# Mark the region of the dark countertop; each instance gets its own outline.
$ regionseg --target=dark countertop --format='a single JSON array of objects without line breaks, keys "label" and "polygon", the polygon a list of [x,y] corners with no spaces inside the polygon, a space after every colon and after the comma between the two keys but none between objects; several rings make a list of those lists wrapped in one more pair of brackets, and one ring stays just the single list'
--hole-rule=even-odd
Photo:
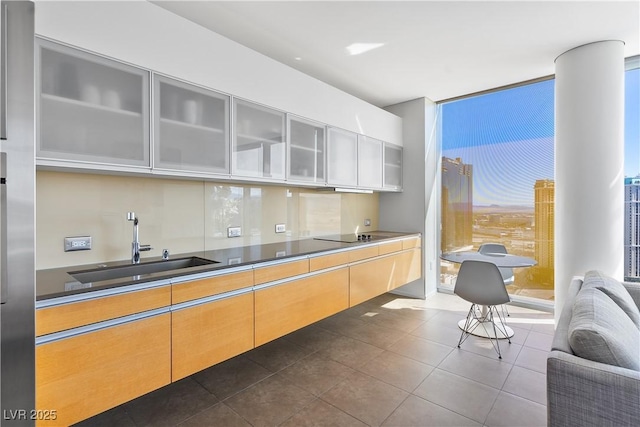
[{"label": "dark countertop", "polygon": [[[314,254],[322,252],[353,248],[379,243],[385,240],[394,239],[416,235],[421,233],[404,233],[380,231],[366,232],[373,236],[374,240],[367,242],[346,243],[312,239],[293,240],[282,242],[179,254],[172,254],[170,259],[175,259],[195,256],[209,260],[217,261],[217,263],[181,269],[121,278],[90,283],[81,283],[68,273],[98,268],[100,263],[76,266],[70,266],[36,271],[36,297],[37,301],[119,287],[169,279],[182,276],[214,271],[242,266],[249,266],[258,263]],[[131,265],[130,260],[108,262],[103,264],[109,267]],[[142,263],[158,261],[162,261],[162,257],[149,257],[143,259]]]}]

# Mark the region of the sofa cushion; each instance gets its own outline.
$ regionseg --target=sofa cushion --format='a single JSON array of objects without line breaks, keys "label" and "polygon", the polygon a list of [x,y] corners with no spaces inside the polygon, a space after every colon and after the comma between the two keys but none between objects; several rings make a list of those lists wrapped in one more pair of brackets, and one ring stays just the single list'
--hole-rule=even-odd
[{"label": "sofa cushion", "polygon": [[639,330],[640,328],[640,310],[627,290],[622,283],[615,279],[606,275],[599,271],[594,270],[586,273],[584,278],[583,289],[591,287],[597,288],[607,295],[629,316]]},{"label": "sofa cushion", "polygon": [[614,301],[597,288],[588,288],[580,290],[573,304],[573,314],[569,326],[569,342],[572,350],[577,356],[594,361],[640,371],[640,331],[635,326],[629,317]]}]

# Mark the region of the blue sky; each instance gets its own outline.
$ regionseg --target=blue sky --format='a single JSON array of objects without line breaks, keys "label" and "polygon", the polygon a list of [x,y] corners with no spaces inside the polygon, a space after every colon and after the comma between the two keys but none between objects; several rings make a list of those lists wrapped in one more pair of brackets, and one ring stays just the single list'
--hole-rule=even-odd
[{"label": "blue sky", "polygon": [[[533,206],[533,186],[536,179],[554,179],[553,167],[554,161],[553,147],[554,129],[554,79],[533,84],[443,104],[442,109],[442,144],[443,156],[454,158],[460,157],[464,163],[472,164],[474,177],[474,205],[491,204]],[[636,176],[640,171],[640,69],[626,71],[625,126],[625,176]]]}]

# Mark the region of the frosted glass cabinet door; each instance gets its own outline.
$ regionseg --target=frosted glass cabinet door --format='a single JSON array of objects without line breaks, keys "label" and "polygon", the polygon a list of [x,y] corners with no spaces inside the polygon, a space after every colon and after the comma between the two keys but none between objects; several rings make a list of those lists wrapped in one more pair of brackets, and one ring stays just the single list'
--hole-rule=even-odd
[{"label": "frosted glass cabinet door", "polygon": [[165,77],[154,75],[154,167],[187,171],[229,174],[229,97],[212,91]]},{"label": "frosted glass cabinet door", "polygon": [[284,180],[285,176],[285,113],[243,100],[233,99],[235,122],[233,144],[233,162],[232,175],[265,178],[272,180]]},{"label": "frosted glass cabinet door", "polygon": [[358,135],[358,186],[362,188],[373,189],[382,189],[383,181],[383,145],[382,141],[361,135]]},{"label": "frosted glass cabinet door", "polygon": [[288,142],[289,168],[288,181],[294,181],[320,183],[325,183],[325,143],[326,125],[306,120],[288,114],[287,123],[288,121]]},{"label": "frosted glass cabinet door", "polygon": [[149,148],[149,72],[85,52],[38,39],[37,96],[37,157],[42,158],[122,165],[150,167]]},{"label": "frosted glass cabinet door", "polygon": [[342,185],[352,187],[357,187],[358,169],[358,136],[356,133],[336,128],[328,128],[328,177],[327,182],[332,185]]},{"label": "frosted glass cabinet door", "polygon": [[389,143],[385,143],[384,148],[384,189],[396,191],[402,190],[403,162],[403,148]]}]

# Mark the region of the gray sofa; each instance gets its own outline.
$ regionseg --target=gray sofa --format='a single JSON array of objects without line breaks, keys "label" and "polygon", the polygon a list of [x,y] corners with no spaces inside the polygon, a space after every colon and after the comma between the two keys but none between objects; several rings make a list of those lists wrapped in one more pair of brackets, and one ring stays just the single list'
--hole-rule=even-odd
[{"label": "gray sofa", "polygon": [[551,349],[547,359],[547,406],[549,426],[640,426],[640,283],[618,282],[595,270],[585,274],[584,278],[574,278],[569,287],[567,298],[557,325]]}]

